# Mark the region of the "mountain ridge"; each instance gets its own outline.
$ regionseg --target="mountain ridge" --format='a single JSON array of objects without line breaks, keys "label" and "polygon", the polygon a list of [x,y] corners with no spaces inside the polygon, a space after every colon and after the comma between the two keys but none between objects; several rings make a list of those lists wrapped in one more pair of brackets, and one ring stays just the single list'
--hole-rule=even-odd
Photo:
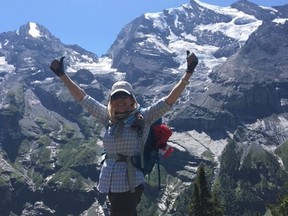
[{"label": "mountain ridge", "polygon": [[[231,182],[239,182],[244,179],[251,189],[258,191],[252,196],[271,202],[268,197],[270,192],[276,195],[276,190],[266,187],[263,182],[267,181],[276,187],[283,187],[282,183],[277,186],[278,174],[271,180],[262,172],[266,169],[281,170],[282,181],[286,179],[287,169],[280,163],[272,167],[267,163],[249,162],[257,150],[265,162],[273,152],[279,146],[279,161],[286,161],[282,143],[287,141],[288,133],[287,100],[287,30],[288,20],[287,6],[265,9],[247,1],[240,0],[229,7],[210,6],[195,0],[178,8],[165,10],[159,13],[147,13],[137,18],[123,28],[105,56],[100,58],[76,45],[65,45],[43,26],[30,22],[20,27],[17,31],[0,33],[0,160],[1,166],[0,191],[6,199],[0,199],[0,213],[7,216],[10,211],[17,215],[36,215],[42,213],[48,215],[90,215],[86,212],[96,212],[100,215],[107,215],[109,211],[107,200],[94,189],[100,169],[102,127],[77,104],[59,80],[49,69],[49,64],[56,57],[64,56],[68,74],[92,96],[105,104],[111,86],[116,80],[125,79],[132,83],[139,103],[144,107],[167,94],[183,74],[186,66],[185,58],[187,48],[196,53],[200,61],[194,75],[179,101],[174,105],[173,109],[164,119],[174,130],[170,143],[176,149],[170,159],[161,161],[163,175],[162,190],[156,195],[161,201],[153,206],[156,210],[155,215],[173,215],[174,210],[184,211],[183,207],[177,205],[177,201],[193,181],[198,165],[203,163],[212,168],[215,175],[215,182],[219,181],[223,189],[234,195],[234,188],[227,189],[222,176],[231,176]],[[240,206],[238,215],[243,215],[245,209],[254,212],[259,209],[237,203],[235,198],[235,205]],[[241,173],[251,173],[251,169],[256,174],[240,179]],[[241,168],[240,163],[246,160],[251,166]],[[179,189],[178,194],[170,198],[166,194],[175,193],[174,188]],[[263,195],[258,189],[259,185],[269,192]],[[228,205],[228,212],[234,215],[233,208]],[[61,206],[57,204],[64,199],[68,200]],[[148,190],[153,193],[153,186],[147,185]],[[234,152],[237,157],[231,158],[229,154]],[[221,199],[228,200],[222,192]],[[222,169],[225,164],[229,169]],[[262,204],[261,213],[265,211]],[[244,35],[236,35],[237,31]],[[73,202],[74,208],[69,208]],[[177,165],[173,161],[180,161]],[[236,166],[231,168],[230,163]]]}]

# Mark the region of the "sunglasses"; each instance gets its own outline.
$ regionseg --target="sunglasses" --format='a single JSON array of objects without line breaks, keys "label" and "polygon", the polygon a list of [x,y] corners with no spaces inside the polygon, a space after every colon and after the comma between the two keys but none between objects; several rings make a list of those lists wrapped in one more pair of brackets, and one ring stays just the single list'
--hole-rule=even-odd
[{"label": "sunglasses", "polygon": [[132,96],[124,92],[118,92],[114,94],[111,96],[111,101],[119,99],[126,99]]}]

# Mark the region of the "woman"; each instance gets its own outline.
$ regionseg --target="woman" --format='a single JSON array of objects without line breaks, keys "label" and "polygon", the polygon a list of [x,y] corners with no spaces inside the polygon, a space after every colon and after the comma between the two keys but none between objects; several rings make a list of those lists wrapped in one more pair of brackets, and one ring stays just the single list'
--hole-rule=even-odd
[{"label": "woman", "polygon": [[100,122],[105,126],[106,131],[103,137],[103,145],[106,152],[106,159],[103,164],[99,178],[98,190],[103,193],[107,193],[111,204],[111,216],[133,216],[137,215],[136,208],[141,199],[144,188],[144,176],[142,171],[131,165],[131,157],[139,155],[142,147],[137,130],[133,126],[136,121],[142,121],[143,125],[143,141],[147,138],[151,124],[164,115],[171,107],[180,96],[187,84],[189,84],[189,80],[194,70],[198,63],[198,60],[194,53],[190,54],[187,50],[187,69],[185,74],[168,95],[145,109],[141,110],[141,115],[139,115],[138,106],[132,87],[127,81],[119,81],[114,84],[109,95],[108,105],[106,106],[91,97],[65,74],[64,69],[63,57],[59,60],[55,59],[51,64],[50,68],[64,83],[69,90],[72,96]]}]

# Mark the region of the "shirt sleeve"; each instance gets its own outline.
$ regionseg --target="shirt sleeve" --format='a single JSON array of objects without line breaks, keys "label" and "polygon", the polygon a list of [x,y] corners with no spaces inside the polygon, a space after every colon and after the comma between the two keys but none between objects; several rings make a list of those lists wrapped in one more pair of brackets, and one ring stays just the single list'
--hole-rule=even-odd
[{"label": "shirt sleeve", "polygon": [[145,119],[146,117],[146,121],[148,124],[152,124],[153,123],[164,115],[164,114],[170,110],[172,106],[166,103],[165,99],[167,98],[163,98],[161,99],[155,103],[148,107],[143,109],[141,112]]},{"label": "shirt sleeve", "polygon": [[107,107],[102,104],[90,96],[88,95],[86,95],[83,100],[79,102],[83,107],[84,108],[94,117],[105,126],[107,126],[109,122],[109,119],[107,113]]}]

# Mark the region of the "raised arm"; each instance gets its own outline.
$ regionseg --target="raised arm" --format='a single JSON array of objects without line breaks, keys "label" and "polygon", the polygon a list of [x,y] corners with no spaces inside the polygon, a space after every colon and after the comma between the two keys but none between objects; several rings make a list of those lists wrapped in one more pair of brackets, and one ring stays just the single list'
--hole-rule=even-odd
[{"label": "raised arm", "polygon": [[181,95],[185,87],[189,84],[189,80],[193,73],[195,68],[196,67],[198,63],[198,59],[194,53],[189,54],[191,53],[188,50],[187,53],[187,67],[186,72],[181,79],[170,92],[166,99],[166,103],[170,105],[174,104],[176,101]]},{"label": "raised arm", "polygon": [[64,69],[64,57],[61,57],[60,61],[56,59],[51,62],[50,69],[63,81],[65,85],[68,89],[73,97],[78,101],[81,101],[86,95],[85,91],[80,87],[65,74]]}]

